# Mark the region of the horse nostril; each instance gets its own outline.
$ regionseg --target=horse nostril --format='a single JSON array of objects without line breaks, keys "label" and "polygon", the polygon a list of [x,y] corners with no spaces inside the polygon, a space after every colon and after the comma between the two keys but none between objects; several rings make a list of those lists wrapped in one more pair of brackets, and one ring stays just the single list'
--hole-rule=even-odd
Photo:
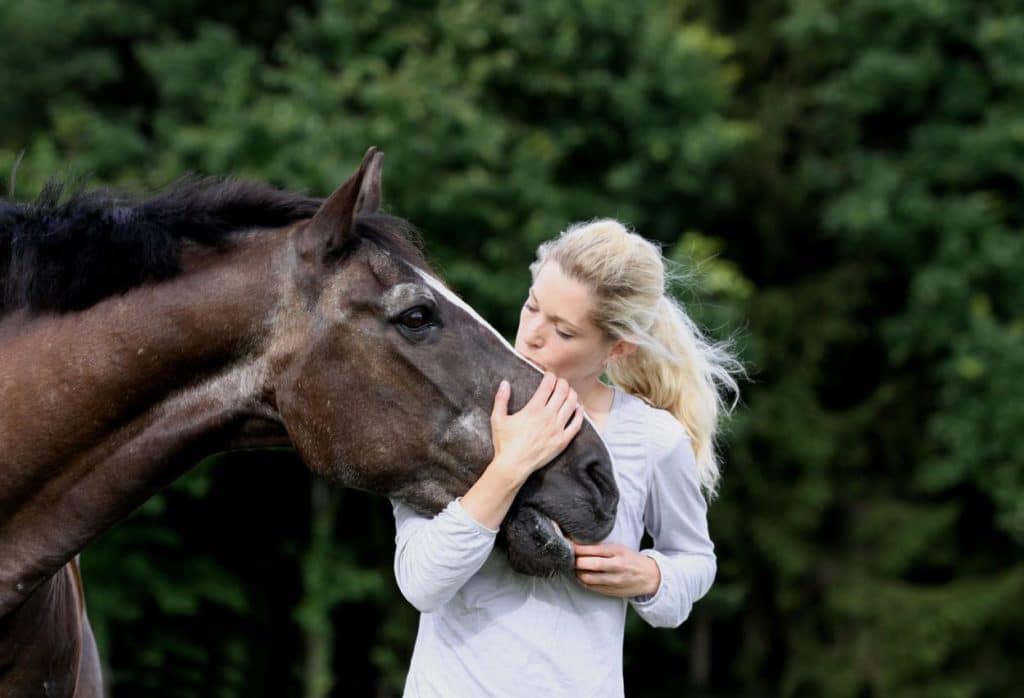
[{"label": "horse nostril", "polygon": [[603,464],[600,460],[594,460],[587,464],[585,468],[585,472],[588,478],[596,487],[599,493],[603,495],[607,495],[615,491],[614,482],[610,480],[609,475],[605,471]]}]

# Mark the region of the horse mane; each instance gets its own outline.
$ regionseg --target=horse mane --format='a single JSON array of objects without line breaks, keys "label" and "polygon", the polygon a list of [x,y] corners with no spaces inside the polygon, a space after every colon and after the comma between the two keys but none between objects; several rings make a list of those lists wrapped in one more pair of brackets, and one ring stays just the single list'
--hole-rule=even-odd
[{"label": "horse mane", "polygon": [[[188,177],[145,200],[108,189],[75,192],[65,199],[63,183],[50,181],[35,202],[24,204],[0,201],[0,317],[20,308],[33,312],[62,312],[85,309],[101,300],[146,283],[166,280],[181,273],[180,250],[185,240],[216,249],[230,245],[233,233],[251,229],[280,227],[313,216],[323,200],[277,189],[265,184],[237,180]],[[415,264],[425,264],[413,228],[403,220],[379,213],[356,218],[356,237],[369,239]]]}]

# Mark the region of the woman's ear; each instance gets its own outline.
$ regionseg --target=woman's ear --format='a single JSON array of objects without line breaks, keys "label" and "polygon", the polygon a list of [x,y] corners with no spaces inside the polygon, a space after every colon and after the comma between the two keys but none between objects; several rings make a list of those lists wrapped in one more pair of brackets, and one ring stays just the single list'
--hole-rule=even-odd
[{"label": "woman's ear", "polygon": [[620,339],[613,344],[608,355],[608,361],[614,361],[625,357],[633,353],[638,349],[637,345],[626,340]]}]

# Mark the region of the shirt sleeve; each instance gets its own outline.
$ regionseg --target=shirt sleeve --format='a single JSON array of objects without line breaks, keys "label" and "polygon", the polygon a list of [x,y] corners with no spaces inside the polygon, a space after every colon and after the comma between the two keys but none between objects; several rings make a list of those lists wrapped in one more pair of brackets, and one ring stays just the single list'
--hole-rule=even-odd
[{"label": "shirt sleeve", "polygon": [[707,504],[701,490],[697,466],[690,438],[683,432],[676,442],[656,460],[653,466],[645,514],[645,526],[653,539],[654,547],[640,551],[655,560],[659,568],[662,582],[654,595],[629,600],[634,609],[646,622],[655,627],[678,627],[686,620],[695,602],[705,595],[711,586],[717,570],[714,546],[709,536],[707,521]]},{"label": "shirt sleeve", "polygon": [[422,516],[403,503],[392,500],[393,511],[396,523],[396,545],[394,568],[397,584],[404,597],[421,612],[429,613],[448,601],[484,563],[494,547],[497,531],[484,526],[467,513],[456,498],[434,517]]}]

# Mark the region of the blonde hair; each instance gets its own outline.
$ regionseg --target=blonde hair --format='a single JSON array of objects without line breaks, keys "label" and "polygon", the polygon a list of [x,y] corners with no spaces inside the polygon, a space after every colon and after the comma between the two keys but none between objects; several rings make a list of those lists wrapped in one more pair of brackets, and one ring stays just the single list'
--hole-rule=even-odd
[{"label": "blonde hair", "polygon": [[743,366],[732,354],[730,341],[716,343],[706,338],[680,305],[668,292],[669,269],[659,247],[612,219],[601,219],[572,225],[555,238],[539,245],[536,261],[529,267],[534,279],[547,261],[555,261],[566,275],[589,287],[595,302],[591,319],[610,339],[636,343],[637,351],[609,363],[605,373],[615,385],[659,408],[669,411],[686,429],[692,441],[701,482],[709,499],[715,498],[721,473],[714,445],[724,404],[720,386],[736,395],[729,412],[739,398],[739,389],[733,374],[744,374]]}]

